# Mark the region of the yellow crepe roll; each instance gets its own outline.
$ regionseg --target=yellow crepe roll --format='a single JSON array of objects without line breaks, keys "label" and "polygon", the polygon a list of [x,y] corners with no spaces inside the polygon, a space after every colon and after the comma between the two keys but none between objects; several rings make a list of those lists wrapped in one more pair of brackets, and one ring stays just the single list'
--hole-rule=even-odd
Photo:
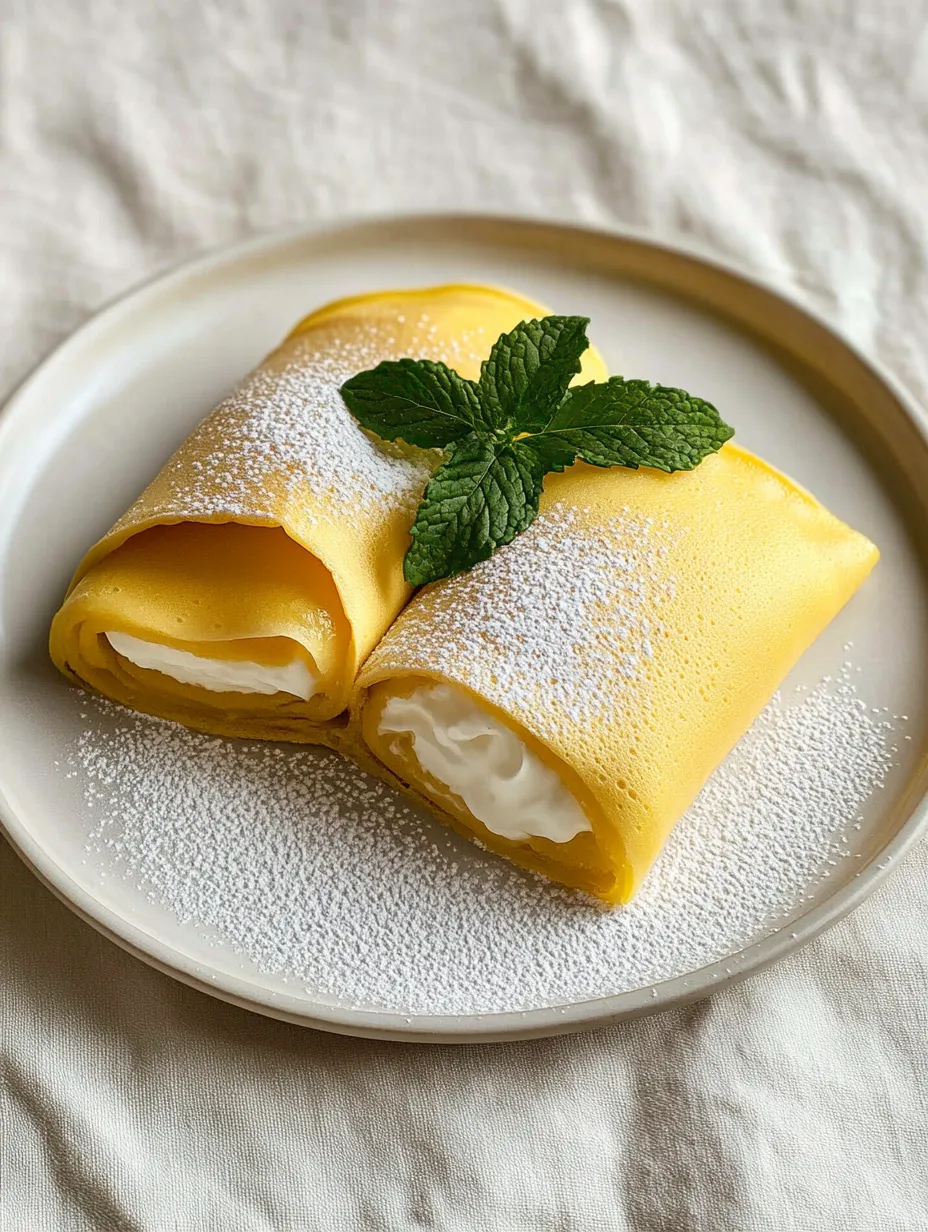
[{"label": "yellow crepe roll", "polygon": [[862,583],[878,558],[877,549],[786,477],[740,447],[729,444],[688,473],[602,469],[579,465],[547,478],[539,516],[527,532],[470,571],[428,587],[411,602],[364,665],[353,708],[366,751],[385,774],[458,830],[527,868],[616,904],[630,900],[677,822],[709,776],[747,729],[797,660]]},{"label": "yellow crepe roll", "polygon": [[[384,360],[409,356],[441,360],[474,379],[497,336],[526,318],[546,315],[545,308],[516,294],[489,287],[456,285],[419,290],[383,292],[338,301],[312,314],[195,429],[133,506],[87,554],[51,627],[52,660],[69,678],[130,707],[217,734],[339,744],[358,668],[411,595],[401,569],[412,518],[438,454],[380,443],[359,429],[338,391],[345,379]],[[585,356],[583,379],[602,379],[604,366],[592,350]]]}]

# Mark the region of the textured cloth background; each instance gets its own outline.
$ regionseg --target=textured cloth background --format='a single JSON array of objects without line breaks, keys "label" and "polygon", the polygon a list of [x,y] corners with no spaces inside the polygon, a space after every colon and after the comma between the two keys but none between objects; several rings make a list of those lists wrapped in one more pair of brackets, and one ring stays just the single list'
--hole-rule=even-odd
[{"label": "textured cloth background", "polygon": [[[928,4],[918,0],[115,0],[0,0],[0,393],[109,296],[199,249],[309,217],[444,207],[508,210],[598,222],[628,222],[699,239],[815,304],[928,400]],[[813,1232],[900,1232],[928,1228],[928,850],[923,849],[853,917],[773,971],[688,1010],[582,1037],[463,1049],[374,1044],[309,1033],[218,1004],[136,963],[75,919],[35,883],[0,840],[0,1227],[5,1232],[265,1232],[388,1232],[422,1228],[460,1232]]]}]

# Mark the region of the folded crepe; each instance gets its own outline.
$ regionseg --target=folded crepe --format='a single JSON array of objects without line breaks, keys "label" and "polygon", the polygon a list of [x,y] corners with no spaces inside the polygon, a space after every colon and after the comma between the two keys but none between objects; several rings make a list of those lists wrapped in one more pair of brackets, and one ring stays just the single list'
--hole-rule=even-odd
[{"label": "folded crepe", "polygon": [[809,494],[749,452],[730,444],[689,472],[599,470],[581,464],[547,478],[539,516],[527,532],[471,571],[429,586],[413,599],[366,662],[352,708],[363,745],[383,775],[429,806],[450,826],[527,868],[613,903],[629,901],[699,788],[753,721],[796,661],[860,585],[879,556],[873,544],[835,518]]},{"label": "folded crepe", "polygon": [[[339,748],[345,727],[344,712],[360,665],[412,593],[401,572],[411,522],[437,453],[378,443],[360,429],[338,391],[345,379],[384,360],[410,356],[444,361],[473,379],[498,335],[523,319],[546,315],[546,309],[520,296],[488,286],[446,286],[424,290],[392,291],[340,300],[310,315],[186,440],[131,508],[86,555],[52,624],[49,647],[55,664],[72,680],[138,710],[217,734],[323,743]],[[585,356],[583,380],[602,378],[602,363],[592,350]]]}]

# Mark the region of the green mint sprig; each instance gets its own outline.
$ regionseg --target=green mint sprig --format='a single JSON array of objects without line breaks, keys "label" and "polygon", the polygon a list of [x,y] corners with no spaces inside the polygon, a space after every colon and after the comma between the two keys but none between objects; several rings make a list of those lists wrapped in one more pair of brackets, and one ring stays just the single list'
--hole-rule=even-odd
[{"label": "green mint sprig", "polygon": [[523,322],[499,338],[482,366],[479,381],[469,381],[441,362],[406,358],[384,362],[347,380],[340,389],[347,406],[363,428],[385,440],[444,450],[445,459],[430,479],[410,531],[412,542],[404,561],[404,575],[411,584],[421,585],[470,568],[524,531],[536,517],[545,474],[581,460],[598,467],[650,467],[669,472],[692,469],[734,435],[714,406],[681,390],[615,376],[604,382],[571,387],[587,347],[587,317],[551,316]]}]

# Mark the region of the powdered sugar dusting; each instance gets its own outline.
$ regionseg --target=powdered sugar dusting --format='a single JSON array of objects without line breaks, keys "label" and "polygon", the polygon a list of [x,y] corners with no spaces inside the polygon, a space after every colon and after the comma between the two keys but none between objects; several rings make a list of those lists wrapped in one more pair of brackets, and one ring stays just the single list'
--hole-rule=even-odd
[{"label": "powdered sugar dusting", "polygon": [[689,972],[732,953],[795,913],[847,855],[848,834],[893,764],[897,721],[871,711],[856,695],[847,668],[839,678],[774,701],[715,774],[673,834],[633,905],[610,912],[480,852],[412,809],[393,791],[329,752],[222,741],[82,698],[90,723],[69,753],[69,763],[95,819],[89,848],[94,859],[138,885],[154,901],[268,972],[289,977],[314,997],[411,1014],[507,1011],[554,1005],[623,991]]},{"label": "powdered sugar dusting", "polygon": [[[611,717],[622,713],[634,683],[653,654],[652,643],[661,630],[660,607],[674,594],[674,580],[667,574],[668,527],[661,525],[653,536],[654,519],[636,516],[626,507],[610,518],[597,517],[588,525],[580,509],[557,503],[538,516],[530,528],[488,560],[413,601],[373,654],[369,664],[376,670],[436,671],[470,687],[511,714],[534,714],[541,726],[575,725],[608,712]],[[598,680],[610,682],[606,691],[593,687]]]},{"label": "powdered sugar dusting", "polygon": [[210,473],[226,507],[242,515],[251,512],[250,500],[255,487],[272,475],[286,474],[288,487],[327,495],[338,508],[360,500],[366,503],[403,501],[420,492],[427,473],[412,460],[391,456],[361,430],[348,411],[339,391],[341,386],[361,365],[378,361],[336,354],[318,355],[309,340],[297,339],[288,349],[287,362],[282,367],[258,368],[212,413],[222,424],[222,435],[230,444],[196,464]]},{"label": "powdered sugar dusting", "polygon": [[[363,432],[346,407],[339,391],[345,379],[395,355],[396,340],[382,322],[353,323],[349,341],[327,332],[295,336],[241,382],[194,431],[147,492],[146,517],[201,519],[221,517],[277,520],[282,501],[298,504],[303,523],[315,523],[331,509],[335,518],[344,509],[415,510],[435,461],[424,451],[382,444]],[[417,354],[426,354],[436,346],[426,336],[409,340]],[[134,522],[134,507],[116,527]],[[314,498],[308,507],[304,497],[307,492]],[[445,347],[456,355],[460,345]]]}]

